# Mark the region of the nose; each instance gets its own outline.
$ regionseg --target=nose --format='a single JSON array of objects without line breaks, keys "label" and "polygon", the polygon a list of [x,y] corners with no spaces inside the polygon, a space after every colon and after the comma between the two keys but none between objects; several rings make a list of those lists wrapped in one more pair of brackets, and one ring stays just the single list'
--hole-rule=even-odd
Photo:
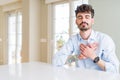
[{"label": "nose", "polygon": [[86,20],[85,16],[84,18],[83,16],[82,21],[85,22]]}]

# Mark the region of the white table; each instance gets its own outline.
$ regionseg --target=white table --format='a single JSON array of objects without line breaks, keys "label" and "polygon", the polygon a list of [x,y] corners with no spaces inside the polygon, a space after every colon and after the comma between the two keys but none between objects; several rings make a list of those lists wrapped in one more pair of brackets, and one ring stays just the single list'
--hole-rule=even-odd
[{"label": "white table", "polygon": [[100,71],[92,70],[81,69],[77,68],[78,69],[74,68],[56,68],[49,64],[38,62],[32,62],[30,63],[15,64],[13,65],[1,65],[0,68],[0,80],[120,80],[120,75],[118,74],[114,74]]}]

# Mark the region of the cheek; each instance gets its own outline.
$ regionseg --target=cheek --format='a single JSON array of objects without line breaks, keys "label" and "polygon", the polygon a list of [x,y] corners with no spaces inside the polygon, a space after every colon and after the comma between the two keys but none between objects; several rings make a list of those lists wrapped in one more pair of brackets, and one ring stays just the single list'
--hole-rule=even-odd
[{"label": "cheek", "polygon": [[94,22],[95,21],[91,20],[86,21],[89,23],[87,24],[94,24]]},{"label": "cheek", "polygon": [[76,20],[76,24],[78,25],[82,22],[80,20]]}]

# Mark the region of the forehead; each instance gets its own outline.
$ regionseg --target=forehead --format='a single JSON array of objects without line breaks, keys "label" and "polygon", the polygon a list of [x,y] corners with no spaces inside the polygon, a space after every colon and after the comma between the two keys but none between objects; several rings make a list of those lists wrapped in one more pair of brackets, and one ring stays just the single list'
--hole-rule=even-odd
[{"label": "forehead", "polygon": [[76,15],[78,16],[87,15],[91,16],[91,13],[89,12],[80,12]]}]

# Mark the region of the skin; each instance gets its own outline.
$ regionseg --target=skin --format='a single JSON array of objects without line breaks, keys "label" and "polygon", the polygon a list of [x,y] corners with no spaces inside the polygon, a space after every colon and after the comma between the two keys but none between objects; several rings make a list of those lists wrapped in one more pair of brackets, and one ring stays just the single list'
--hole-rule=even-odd
[{"label": "skin", "polygon": [[[92,31],[92,26],[94,23],[94,18],[92,18],[91,13],[85,12],[81,12],[83,13],[78,13],[76,17],[76,23],[80,31],[80,33],[81,37],[85,40],[89,40],[88,39]],[[85,45],[83,44],[80,45],[81,54],[79,55],[79,59],[84,59],[89,58],[93,60],[96,59],[94,58],[98,56],[96,55],[95,50],[97,49],[98,45],[98,43],[94,42],[95,43]],[[99,60],[96,64],[103,70],[105,71],[105,62],[103,60]]]}]

